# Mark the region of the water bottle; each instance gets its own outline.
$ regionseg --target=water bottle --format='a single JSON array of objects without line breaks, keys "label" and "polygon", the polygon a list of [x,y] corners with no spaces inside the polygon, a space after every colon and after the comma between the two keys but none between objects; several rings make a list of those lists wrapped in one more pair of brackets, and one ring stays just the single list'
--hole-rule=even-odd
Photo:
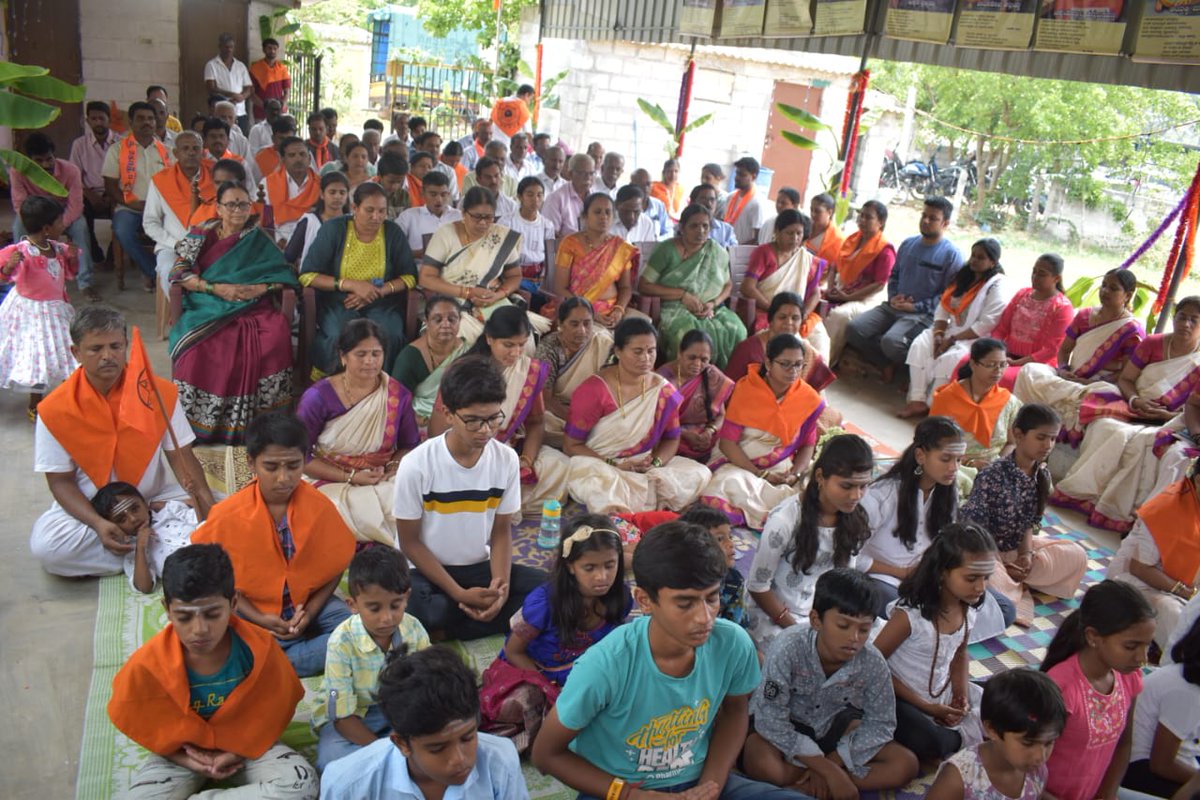
[{"label": "water bottle", "polygon": [[544,503],[543,507],[540,527],[537,538],[537,546],[542,549],[550,550],[559,548],[560,539],[561,503],[556,499],[550,499]]}]

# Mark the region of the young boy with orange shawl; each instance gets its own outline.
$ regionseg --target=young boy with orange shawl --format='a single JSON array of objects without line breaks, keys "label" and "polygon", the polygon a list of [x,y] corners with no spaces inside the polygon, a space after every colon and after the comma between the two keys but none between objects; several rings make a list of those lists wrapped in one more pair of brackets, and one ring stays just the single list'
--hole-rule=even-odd
[{"label": "young boy with orange shawl", "polygon": [[859,230],[845,238],[833,263],[834,269],[828,270],[829,280],[823,298],[831,304],[825,319],[825,326],[830,339],[830,366],[836,365],[846,341],[846,330],[850,321],[870,308],[887,285],[896,257],[895,248],[883,237],[888,214],[887,206],[878,201],[871,200],[864,203],[858,214],[857,223]]},{"label": "young boy with orange shawl", "polygon": [[312,799],[317,798],[317,774],[303,757],[278,741],[303,694],[303,687],[269,634],[238,617],[233,566],[227,554],[218,545],[190,545],[166,558],[163,573],[163,601],[170,624],[133,653],[114,679],[108,714],[116,728],[151,752],[132,779],[127,797],[194,797],[210,781],[233,779],[246,787],[230,794],[252,793],[257,797]]},{"label": "young boy with orange shawl", "polygon": [[193,542],[221,544],[230,555],[237,575],[238,613],[243,618],[274,635],[300,677],[323,673],[329,634],[351,614],[345,602],[332,595],[355,550],[355,539],[333,503],[303,478],[303,466],[309,449],[307,429],[297,417],[283,412],[272,412],[255,418],[246,428],[246,450],[256,480],[218,505],[206,523],[193,534]]}]

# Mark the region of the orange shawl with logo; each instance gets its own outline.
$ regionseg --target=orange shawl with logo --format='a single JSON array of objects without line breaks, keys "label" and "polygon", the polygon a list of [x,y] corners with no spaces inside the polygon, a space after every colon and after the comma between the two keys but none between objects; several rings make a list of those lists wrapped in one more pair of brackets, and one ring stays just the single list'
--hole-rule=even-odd
[{"label": "orange shawl with logo", "polygon": [[273,222],[276,226],[297,220],[311,209],[320,197],[320,178],[310,167],[303,190],[294,198],[288,198],[288,173],[281,168],[267,176],[265,180],[267,192],[266,202],[273,210]]},{"label": "orange shawl with logo", "polygon": [[[189,226],[192,216],[192,181],[183,172],[178,163],[158,173],[151,179],[165,201],[182,225]],[[200,174],[199,191],[201,204],[215,202],[215,188],[211,176],[211,164],[202,159],[199,166]]]},{"label": "orange shawl with logo", "polygon": [[776,397],[757,365],[752,365],[747,374],[736,382],[726,413],[726,420],[736,425],[758,429],[777,437],[784,444],[791,443],[805,422],[824,404],[819,394],[804,380],[796,380],[781,399]]},{"label": "orange shawl with logo", "polygon": [[164,756],[178,751],[184,744],[235,753],[246,758],[258,758],[276,743],[288,725],[305,691],[288,659],[268,632],[233,615],[229,627],[248,645],[253,657],[253,669],[207,721],[190,707],[190,691],[182,642],[170,623],[134,653],[114,678],[108,713],[114,725],[128,737],[153,753]]},{"label": "orange shawl with logo", "polygon": [[290,561],[284,558],[274,521],[255,481],[214,506],[206,522],[193,532],[192,543],[220,543],[228,553],[234,566],[237,588],[259,611],[278,615],[282,608],[282,595],[285,581],[296,606],[306,603],[311,594],[337,577],[346,569],[355,550],[355,539],[333,503],[309,483],[300,482],[288,503],[287,517],[296,552]]},{"label": "orange shawl with logo", "polygon": [[[159,451],[162,437],[166,430],[166,420],[156,414],[157,429],[152,437],[120,418],[120,407],[129,369],[105,396],[93,387],[82,368],[78,368],[64,383],[48,395],[38,406],[39,418],[62,447],[98,489],[109,483],[115,470],[116,480],[138,485],[146,469]],[[156,376],[155,380],[169,414],[174,412],[178,391],[173,382]],[[153,400],[148,385],[138,385],[127,387],[141,396],[144,392]]]},{"label": "orange shawl with logo", "polygon": [[1012,394],[1007,389],[997,386],[988,392],[979,403],[975,403],[966,389],[956,380],[938,388],[934,393],[929,415],[936,416],[946,416],[953,419],[983,447],[988,446],[1000,414]]},{"label": "orange shawl with logo", "polygon": [[862,232],[856,231],[841,241],[840,253],[834,258],[840,283],[844,287],[852,286],[861,274],[888,245],[881,232],[877,234],[859,248],[862,241]]},{"label": "orange shawl with logo", "polygon": [[983,280],[977,280],[964,294],[954,298],[956,287],[953,282],[943,293],[939,305],[955,320],[956,324],[961,324],[974,299],[988,282]]},{"label": "orange shawl with logo", "polygon": [[1200,500],[1190,478],[1183,478],[1170,485],[1140,507],[1138,514],[1150,532],[1159,551],[1163,571],[1172,579],[1190,586],[1195,584],[1200,567]]},{"label": "orange shawl with logo", "polygon": [[[119,182],[125,203],[131,203],[139,200],[134,191],[137,172],[138,152],[138,144],[133,134],[128,134],[119,144],[118,158]],[[165,168],[171,164],[171,157],[162,142],[155,138],[153,143]]]}]

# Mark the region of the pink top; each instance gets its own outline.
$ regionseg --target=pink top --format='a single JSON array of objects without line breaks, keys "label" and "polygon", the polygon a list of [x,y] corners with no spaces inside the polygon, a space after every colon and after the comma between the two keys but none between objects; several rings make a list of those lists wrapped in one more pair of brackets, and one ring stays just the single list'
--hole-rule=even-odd
[{"label": "pink top", "polygon": [[81,171],[84,188],[102,192],[105,187],[102,171],[106,155],[110,146],[119,140],[117,134],[110,130],[102,143],[90,130],[72,143],[68,160]]},{"label": "pink top", "polygon": [[761,281],[775,272],[779,267],[776,253],[774,248],[769,242],[757,247],[752,251],[746,271],[745,276]]},{"label": "pink top", "polygon": [[[66,280],[75,276],[77,269],[77,260],[69,254],[68,246],[52,241],[56,257],[43,256],[36,247],[23,240],[0,250],[0,266],[11,273],[7,278],[0,272],[0,281],[12,281],[19,295],[27,299],[41,301],[68,301],[65,286]],[[8,263],[15,253],[19,256],[15,266],[10,269]]]},{"label": "pink top", "polygon": [[83,187],[81,175],[78,167],[63,159],[56,159],[53,177],[67,189],[68,194],[65,199],[54,196],[36,186],[22,174],[13,169],[9,170],[12,203],[15,212],[19,213],[22,202],[30,195],[45,196],[64,204],[64,225],[69,226],[83,214]]},{"label": "pink top", "polygon": [[[566,435],[585,443],[591,431],[601,419],[620,410],[606,382],[598,375],[591,375],[573,392],[569,418],[564,428]],[[675,402],[667,404],[666,415],[655,420],[655,427],[659,435],[652,435],[654,445],[661,439],[680,439],[679,404],[683,397],[679,396]],[[679,395],[672,385],[668,384],[659,391]],[[634,398],[625,398],[626,404]]]},{"label": "pink top", "polygon": [[1074,310],[1069,300],[1060,292],[1051,298],[1039,301],[1033,297],[1033,288],[1027,287],[1018,291],[1006,307],[998,323],[989,336],[1005,342],[1011,357],[1030,357],[1036,362],[1052,365],[1056,363],[1057,352],[1065,337],[1067,327],[1071,322]]},{"label": "pink top", "polygon": [[1077,654],[1049,669],[1048,674],[1061,689],[1068,716],[1066,726],[1056,743],[1048,762],[1049,776],[1045,790],[1060,800],[1094,800],[1125,727],[1137,695],[1142,692],[1143,680],[1140,670],[1128,674],[1114,673],[1114,687],[1107,696],[1096,691],[1080,668]]},{"label": "pink top", "polygon": [[1141,342],[1137,345],[1130,357],[1130,361],[1140,369],[1144,369],[1148,365],[1165,359],[1166,334],[1150,334]]}]

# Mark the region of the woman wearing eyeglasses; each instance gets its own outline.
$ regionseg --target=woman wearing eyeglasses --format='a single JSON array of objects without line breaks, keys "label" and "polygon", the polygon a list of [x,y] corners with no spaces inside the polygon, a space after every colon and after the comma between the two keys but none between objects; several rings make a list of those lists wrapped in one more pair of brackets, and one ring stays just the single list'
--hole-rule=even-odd
[{"label": "woman wearing eyeglasses", "polygon": [[957,422],[967,435],[967,448],[961,464],[970,470],[966,475],[973,479],[975,470],[983,468],[999,457],[1008,455],[1013,450],[1010,429],[1022,403],[999,383],[1009,365],[1007,350],[1001,341],[989,338],[976,338],[971,345],[969,362],[959,371],[959,379],[939,388],[934,394],[930,415],[945,416]]},{"label": "woman wearing eyeglasses", "polygon": [[[520,234],[496,223],[496,198],[489,189],[477,186],[467,191],[462,202],[462,219],[445,224],[435,232],[426,248],[419,271],[419,285],[423,290],[455,298],[464,308],[459,331],[465,343],[473,344],[482,332],[484,323],[496,309],[512,305],[510,298],[519,288],[522,277],[520,259],[522,238]],[[529,312],[529,322],[540,335],[550,329],[550,320]]]},{"label": "woman wearing eyeglasses", "polygon": [[696,500],[712,475],[706,466],[678,455],[682,396],[672,383],[654,371],[658,342],[657,330],[644,316],[623,319],[614,330],[614,362],[583,382],[573,395],[564,432],[564,452],[571,457],[567,481],[570,495],[595,513],[624,513],[666,508],[679,511]]},{"label": "woman wearing eyeglasses", "polygon": [[258,413],[291,405],[293,358],[289,322],[278,309],[274,300],[283,288],[297,286],[297,279],[278,248],[258,226],[258,217],[251,214],[251,198],[240,184],[222,183],[216,192],[218,218],[193,228],[176,246],[177,258],[169,279],[184,289],[183,312],[170,331],[170,352],[179,398],[200,444],[240,445],[246,425]]},{"label": "woman wearing eyeglasses", "polygon": [[702,502],[725,512],[732,524],[761,530],[770,511],[799,490],[803,476],[808,470],[818,438],[818,420],[825,404],[820,395],[802,379],[812,347],[794,334],[786,333],[774,337],[767,343],[765,364],[753,366],[735,386],[718,439],[719,456],[709,464],[715,473],[702,494]]},{"label": "woman wearing eyeglasses", "polygon": [[[533,331],[524,311],[512,306],[496,309],[485,325],[484,332],[466,355],[479,355],[490,358],[500,370],[506,385],[505,399],[500,408],[503,417],[495,439],[514,448],[519,456],[522,508],[527,517],[538,514],[545,500],[562,499],[566,493],[567,457],[558,451],[543,445],[545,408],[543,392],[550,371],[547,364],[526,354],[526,348]],[[436,402],[429,424],[429,437],[438,436],[451,426],[444,405]]]}]

